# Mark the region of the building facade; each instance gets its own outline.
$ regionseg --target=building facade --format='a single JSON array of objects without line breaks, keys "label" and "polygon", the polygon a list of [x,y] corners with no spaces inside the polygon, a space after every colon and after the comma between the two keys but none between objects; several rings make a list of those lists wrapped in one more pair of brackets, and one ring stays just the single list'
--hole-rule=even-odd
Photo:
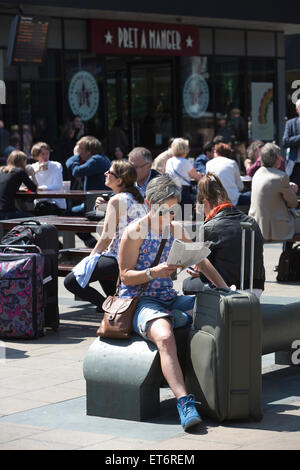
[{"label": "building facade", "polygon": [[64,124],[79,114],[84,122],[85,133],[95,135],[110,149],[109,132],[116,120],[120,121],[128,139],[128,150],[136,145],[150,148],[154,157],[167,147],[169,137],[184,136],[190,140],[193,156],[197,155],[205,143],[218,134],[231,140],[234,131],[236,143],[248,143],[253,140],[274,141],[280,143],[286,115],[285,57],[284,34],[289,24],[279,20],[236,18],[238,11],[228,17],[208,16],[180,14],[175,1],[173,13],[166,13],[164,6],[153,11],[140,11],[132,1],[132,11],[123,11],[113,2],[106,8],[101,4],[101,10],[95,8],[97,3],[86,1],[87,8],[82,8],[83,2],[72,2],[73,8],[62,5],[70,2],[23,2],[22,16],[45,17],[49,23],[46,52],[42,64],[24,63],[7,65],[8,36],[14,16],[20,12],[0,6],[0,76],[6,84],[6,104],[1,106],[1,117],[8,129],[24,128],[24,145],[30,145],[30,141],[45,140],[53,146],[60,138]]}]

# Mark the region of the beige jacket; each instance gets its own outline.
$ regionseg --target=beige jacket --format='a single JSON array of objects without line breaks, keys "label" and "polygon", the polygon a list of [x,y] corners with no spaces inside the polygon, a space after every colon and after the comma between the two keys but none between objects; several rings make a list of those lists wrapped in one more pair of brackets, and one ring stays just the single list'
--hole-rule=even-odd
[{"label": "beige jacket", "polygon": [[167,161],[167,160],[173,156],[171,149],[168,149],[157,156],[154,160],[152,166],[152,168],[159,172],[160,174],[164,174]]},{"label": "beige jacket", "polygon": [[293,237],[295,229],[294,218],[287,208],[295,208],[297,205],[297,198],[295,193],[289,184],[289,179],[288,175],[280,170],[273,168],[261,167],[255,173],[252,181],[251,198],[251,204],[249,214],[255,219],[259,226],[263,236],[266,241],[280,241],[287,240]]}]

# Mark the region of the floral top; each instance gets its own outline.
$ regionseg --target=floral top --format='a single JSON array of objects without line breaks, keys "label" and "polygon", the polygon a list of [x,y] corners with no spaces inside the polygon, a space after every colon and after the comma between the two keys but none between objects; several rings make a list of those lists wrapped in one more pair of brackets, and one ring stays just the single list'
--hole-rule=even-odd
[{"label": "floral top", "polygon": [[[150,267],[154,261],[160,246],[162,236],[153,235],[149,230],[148,234],[143,241],[140,247],[139,256],[135,269],[141,271]],[[172,278],[157,278],[153,280],[150,280],[147,286],[140,295],[153,297],[153,298],[165,301],[173,299],[177,296],[177,293],[173,286]],[[141,287],[140,285],[125,285],[121,282],[120,291],[120,297],[134,297],[139,291]],[[165,245],[165,246],[158,264],[166,261],[174,239],[172,233]]]},{"label": "floral top", "polygon": [[[119,218],[115,233],[108,247],[101,255],[112,256],[118,259],[118,254],[120,242],[123,233],[126,227],[132,222],[137,219],[144,217],[148,213],[148,209],[146,205],[137,202],[131,193],[120,192],[118,195],[121,206],[122,203],[122,214]],[[125,207],[123,207],[124,203]],[[125,212],[123,209],[125,208]]]}]

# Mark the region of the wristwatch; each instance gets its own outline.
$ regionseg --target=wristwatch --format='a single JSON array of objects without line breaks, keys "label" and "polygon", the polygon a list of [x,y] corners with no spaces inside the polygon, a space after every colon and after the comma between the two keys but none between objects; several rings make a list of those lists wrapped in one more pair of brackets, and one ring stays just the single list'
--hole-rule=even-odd
[{"label": "wristwatch", "polygon": [[147,268],[146,270],[146,274],[149,279],[152,280],[155,278],[151,275],[150,268]]}]

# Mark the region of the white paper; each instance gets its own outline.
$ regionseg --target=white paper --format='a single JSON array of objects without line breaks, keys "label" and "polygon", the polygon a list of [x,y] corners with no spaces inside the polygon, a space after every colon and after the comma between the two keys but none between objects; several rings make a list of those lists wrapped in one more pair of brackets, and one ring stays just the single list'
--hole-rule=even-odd
[{"label": "white paper", "polygon": [[183,269],[193,265],[197,264],[207,257],[211,252],[209,248],[210,242],[194,242],[190,243],[175,239],[173,243],[167,260],[167,264],[172,265],[179,265]]}]

